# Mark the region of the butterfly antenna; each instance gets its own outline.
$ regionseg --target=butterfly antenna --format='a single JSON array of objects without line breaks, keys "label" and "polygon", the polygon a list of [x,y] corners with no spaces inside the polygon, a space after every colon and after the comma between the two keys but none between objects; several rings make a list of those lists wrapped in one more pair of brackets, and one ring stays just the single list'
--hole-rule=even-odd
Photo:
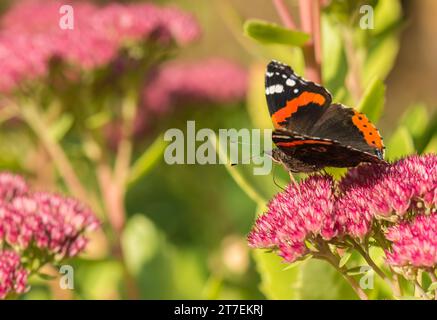
[{"label": "butterfly antenna", "polygon": [[[242,142],[234,140],[230,140],[231,143],[234,143],[242,145],[250,145],[250,146],[254,145],[258,145],[260,144],[248,143]],[[253,155],[244,159],[242,159],[242,163],[243,162],[247,160],[251,160],[256,157],[258,156],[261,157],[261,155]],[[231,166],[235,166],[239,163],[231,163]]]},{"label": "butterfly antenna", "polygon": [[298,183],[294,177],[292,172],[290,170],[289,174],[291,182],[297,187],[298,185]]},{"label": "butterfly antenna", "polygon": [[274,166],[273,169],[273,182],[276,186],[284,191],[285,191],[285,188],[284,188],[277,183],[276,178],[276,166]]},{"label": "butterfly antenna", "polygon": [[[247,157],[243,159],[242,158],[242,162],[247,162],[245,161],[251,160],[255,158],[260,157],[260,158],[264,155],[260,155],[256,154],[249,157]],[[237,163],[231,163],[231,166],[235,166],[239,164]]]},{"label": "butterfly antenna", "polygon": [[234,143],[242,145],[252,145],[250,146],[255,145],[261,145],[258,143],[251,143],[243,142],[232,140],[229,141],[232,143]]}]

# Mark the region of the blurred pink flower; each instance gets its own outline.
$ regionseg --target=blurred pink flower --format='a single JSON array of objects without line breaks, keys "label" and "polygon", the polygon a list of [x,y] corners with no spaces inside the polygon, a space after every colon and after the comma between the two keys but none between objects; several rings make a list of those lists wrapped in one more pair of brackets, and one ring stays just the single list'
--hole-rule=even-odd
[{"label": "blurred pink flower", "polygon": [[66,3],[59,1],[25,0],[12,7],[2,19],[0,34],[0,67],[2,74],[0,81],[0,91],[9,91],[25,80],[31,80],[46,74],[49,60],[53,57],[58,57],[81,68],[87,70],[99,67],[113,60],[122,46],[127,43],[142,41],[151,38],[159,40],[173,40],[180,45],[184,45],[197,39],[200,34],[200,28],[192,16],[174,8],[156,6],[152,4],[110,4],[102,7],[78,1],[70,3],[74,9],[74,29],[62,30],[59,26],[60,15],[59,8]]},{"label": "blurred pink flower", "polygon": [[430,215],[420,215],[410,222],[403,222],[398,225],[388,228],[386,236],[388,240],[392,241],[392,245],[390,250],[386,250],[387,262],[392,265],[397,266],[410,266],[428,268],[435,268],[437,265],[437,213]]},{"label": "blurred pink flower", "polygon": [[75,256],[83,250],[87,242],[84,232],[98,227],[99,223],[90,209],[73,199],[47,193],[32,193],[28,191],[27,186],[23,185],[23,181],[20,177],[7,174],[0,174],[0,191],[10,187],[15,188],[14,196],[5,192],[0,207],[0,244],[13,248],[22,252],[31,247],[39,249],[56,259]]},{"label": "blurred pink flower", "polygon": [[27,281],[28,273],[22,266],[20,260],[20,256],[16,252],[9,250],[0,251],[0,299],[6,298],[9,294],[18,293],[18,294],[23,293],[27,290]]},{"label": "blurred pink flower", "polygon": [[243,68],[227,60],[218,58],[210,58],[206,60],[190,62],[171,62],[164,65],[155,73],[150,76],[150,80],[146,85],[143,98],[146,109],[155,112],[160,113],[168,111],[172,106],[190,103],[208,103],[225,104],[241,100],[245,97],[247,86],[247,73]]},{"label": "blurred pink flower", "polygon": [[308,251],[304,242],[307,239],[321,238],[327,240],[331,239],[337,235],[337,231],[334,214],[334,205],[335,201],[334,188],[334,183],[331,177],[315,175],[308,178],[298,185],[290,184],[284,192],[277,194],[273,200],[269,203],[267,213],[258,218],[252,231],[248,237],[249,245],[255,248],[263,248],[278,249],[280,255],[288,262],[292,262],[304,255]]},{"label": "blurred pink flower", "polygon": [[[247,71],[242,67],[228,60],[220,58],[209,58],[209,59],[191,62],[185,62],[175,61],[165,64],[158,69],[150,73],[143,92],[142,107],[138,108],[134,126],[134,137],[142,137],[157,117],[165,114],[178,106],[187,106],[191,103],[196,104],[220,104],[225,105],[238,102],[244,99],[247,89]],[[113,121],[106,126],[105,135],[109,145],[113,150],[117,146],[121,136],[121,126],[119,121]]]},{"label": "blurred pink flower", "polygon": [[13,198],[26,195],[29,190],[29,188],[25,180],[21,177],[17,175],[10,173],[6,173],[2,172],[4,173],[0,173],[0,206],[5,203],[10,202]]}]

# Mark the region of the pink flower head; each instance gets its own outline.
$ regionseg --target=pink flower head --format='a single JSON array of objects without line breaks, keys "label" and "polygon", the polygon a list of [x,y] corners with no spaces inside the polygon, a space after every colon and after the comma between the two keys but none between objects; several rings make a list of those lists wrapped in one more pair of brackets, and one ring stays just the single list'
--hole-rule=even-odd
[{"label": "pink flower head", "polygon": [[150,39],[167,42],[171,40],[180,45],[184,45],[198,39],[200,32],[200,27],[192,16],[175,8],[159,7],[152,4],[111,4],[101,7],[91,4],[78,1],[70,2],[74,15],[74,22],[73,29],[64,29],[60,27],[60,8],[65,4],[61,1],[25,0],[12,7],[5,15],[1,21],[0,38],[0,69],[2,73],[0,80],[0,92],[8,92],[23,82],[45,76],[48,71],[48,65],[51,58],[57,57],[82,69],[88,70],[100,67],[114,60],[121,48],[126,45]]},{"label": "pink flower head", "polygon": [[[393,241],[392,251],[387,254],[392,264],[402,265],[408,263],[415,266],[435,264],[437,200],[436,194],[437,186],[437,155],[416,156],[407,157],[389,165],[363,165],[349,170],[339,184],[334,184],[331,177],[323,176],[313,176],[301,182],[299,186],[291,185],[283,193],[279,193],[269,204],[267,213],[258,218],[252,231],[249,235],[249,243],[252,247],[277,249],[284,259],[291,262],[308,252],[304,240],[310,240],[314,237],[320,237],[328,242],[335,237],[339,241],[343,241],[347,235],[361,240],[383,225],[391,225],[386,239]],[[374,224],[380,219],[388,220],[388,223]],[[413,223],[407,222],[415,218]]]},{"label": "pink flower head", "polygon": [[49,193],[34,193],[30,192],[26,183],[21,177],[7,173],[0,173],[0,245],[10,247],[22,252],[29,249],[31,245],[58,259],[75,256],[83,250],[87,242],[85,235],[85,231],[94,229],[100,224],[90,209],[76,200]]},{"label": "pink flower head", "polygon": [[93,230],[99,225],[95,217],[89,209],[73,199],[46,193],[36,193],[29,196],[15,198],[11,204],[1,209],[0,220],[3,230],[4,235],[4,240],[9,246],[24,249],[28,248],[31,243],[35,245],[41,250],[45,250],[59,258],[70,257],[76,255],[83,250],[86,244],[86,239],[83,233],[87,230]]},{"label": "pink flower head", "polygon": [[430,154],[423,156],[409,156],[390,165],[363,165],[356,168],[350,169],[339,185],[341,195],[337,205],[337,214],[340,224],[344,227],[345,232],[355,237],[361,238],[370,231],[371,224],[374,218],[382,218],[389,219],[394,215],[402,218],[408,213],[418,214],[421,208],[430,208],[434,211],[437,204],[437,156]]},{"label": "pink flower head", "polygon": [[386,250],[387,262],[394,266],[410,266],[428,268],[435,268],[437,265],[437,213],[430,215],[420,215],[410,222],[403,222],[388,229],[385,237],[392,242],[391,250]]},{"label": "pink flower head", "polygon": [[335,197],[333,191],[334,183],[331,177],[325,176],[311,176],[298,185],[290,184],[284,192],[277,194],[273,200],[268,204],[268,212],[258,218],[252,231],[248,237],[249,245],[255,248],[264,248],[279,249],[279,255],[289,262],[292,262],[304,255],[308,250],[305,244],[305,240],[311,238],[320,237],[326,240],[330,240],[336,236],[338,232],[334,214],[334,205]]},{"label": "pink flower head", "polygon": [[14,174],[8,173],[0,173],[0,205],[6,202],[10,202],[13,198],[19,196],[23,196],[27,194],[29,190],[29,188],[25,180],[20,176]]},{"label": "pink flower head", "polygon": [[18,293],[18,294],[23,293],[27,290],[27,281],[28,273],[22,266],[20,260],[20,256],[16,252],[9,250],[0,251],[0,299],[6,298],[9,294]]},{"label": "pink flower head", "polygon": [[144,91],[143,99],[146,109],[159,113],[167,111],[171,107],[175,105],[186,104],[192,102],[229,103],[242,100],[245,97],[247,85],[247,75],[244,69],[237,65],[224,59],[213,58],[203,61],[198,61],[189,63],[185,62],[172,62],[165,65],[154,74],[152,76]]}]

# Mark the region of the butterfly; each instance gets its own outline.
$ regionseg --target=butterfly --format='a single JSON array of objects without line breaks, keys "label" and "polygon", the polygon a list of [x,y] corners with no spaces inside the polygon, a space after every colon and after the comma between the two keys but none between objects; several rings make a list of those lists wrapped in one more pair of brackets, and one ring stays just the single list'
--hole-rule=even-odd
[{"label": "butterfly", "polygon": [[383,140],[379,132],[364,114],[338,103],[332,103],[332,96],[324,87],[304,79],[295,74],[291,67],[280,62],[273,60],[268,64],[265,79],[265,92],[269,111],[275,129],[272,134],[272,139],[277,148],[272,150],[272,157],[274,161],[282,164],[289,172],[315,172],[327,167],[354,167],[363,162],[374,163],[384,163],[384,148]]}]

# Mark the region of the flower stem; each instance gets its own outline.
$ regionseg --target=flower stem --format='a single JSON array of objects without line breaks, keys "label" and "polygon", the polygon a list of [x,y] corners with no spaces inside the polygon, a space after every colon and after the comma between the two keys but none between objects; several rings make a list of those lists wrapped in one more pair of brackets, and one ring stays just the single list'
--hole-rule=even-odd
[{"label": "flower stem", "polygon": [[331,264],[338,272],[340,272],[345,279],[350,285],[357,295],[361,300],[367,300],[369,299],[367,295],[354,278],[347,273],[347,269],[345,266],[341,267],[339,266],[340,260],[337,256],[333,254],[327,243],[320,239],[316,239],[316,243],[315,244],[318,251],[317,253],[313,253],[313,257],[324,260]]},{"label": "flower stem", "polygon": [[422,287],[418,280],[416,279],[414,280],[415,290],[415,296],[418,297],[426,298],[427,296],[426,292],[425,291]]},{"label": "flower stem", "polygon": [[109,222],[113,230],[115,238],[113,242],[113,253],[121,263],[123,267],[128,299],[138,299],[140,295],[139,290],[133,277],[130,273],[125,263],[121,238],[127,215],[124,201],[129,177],[133,147],[132,136],[137,103],[135,92],[128,92],[124,99],[121,107],[122,117],[122,135],[117,150],[114,167],[113,168],[103,156],[96,160],[97,174],[99,186],[101,191]]},{"label": "flower stem", "polygon": [[90,205],[95,204],[89,197],[87,191],[82,184],[68,158],[59,144],[48,131],[48,126],[42,118],[39,111],[33,103],[28,103],[19,108],[22,117],[38,137],[41,141],[52,159],[59,173],[72,193],[78,198],[86,202]]},{"label": "flower stem", "polygon": [[[428,273],[433,283],[437,282],[437,278],[435,274],[435,272],[432,268]],[[434,300],[437,300],[437,287],[434,292]]]},{"label": "flower stem", "polygon": [[354,247],[362,256],[373,270],[389,285],[392,290],[393,294],[397,297],[401,297],[401,294],[399,286],[394,283],[393,282],[379,267],[372,259],[367,251],[358,243],[354,240],[350,239]]},{"label": "flower stem", "polygon": [[[307,78],[314,82],[321,83],[321,46],[320,11],[320,4],[319,0],[300,0],[299,5],[300,10],[301,30],[311,35],[311,39],[303,46],[303,52],[305,59],[305,74]],[[282,21],[285,27],[296,30],[297,27],[290,13],[283,0],[273,0],[276,10]]]},{"label": "flower stem", "polygon": [[301,26],[303,31],[311,35],[311,39],[303,48],[306,70],[305,70],[307,78],[317,83],[321,83],[321,44],[320,21],[320,5],[319,0],[300,0],[299,5],[300,10]]},{"label": "flower stem", "polygon": [[293,18],[285,4],[284,0],[273,0],[273,3],[275,7],[277,12],[281,19],[284,25],[288,28],[293,29],[297,29],[297,27],[293,19]]},{"label": "flower stem", "polygon": [[343,267],[339,267],[339,259],[332,254],[332,256],[327,256],[324,260],[331,264],[338,272],[340,272],[345,279],[350,285],[357,295],[361,300],[367,300],[369,299],[367,295],[357,282],[353,277],[347,274],[347,270]]}]

